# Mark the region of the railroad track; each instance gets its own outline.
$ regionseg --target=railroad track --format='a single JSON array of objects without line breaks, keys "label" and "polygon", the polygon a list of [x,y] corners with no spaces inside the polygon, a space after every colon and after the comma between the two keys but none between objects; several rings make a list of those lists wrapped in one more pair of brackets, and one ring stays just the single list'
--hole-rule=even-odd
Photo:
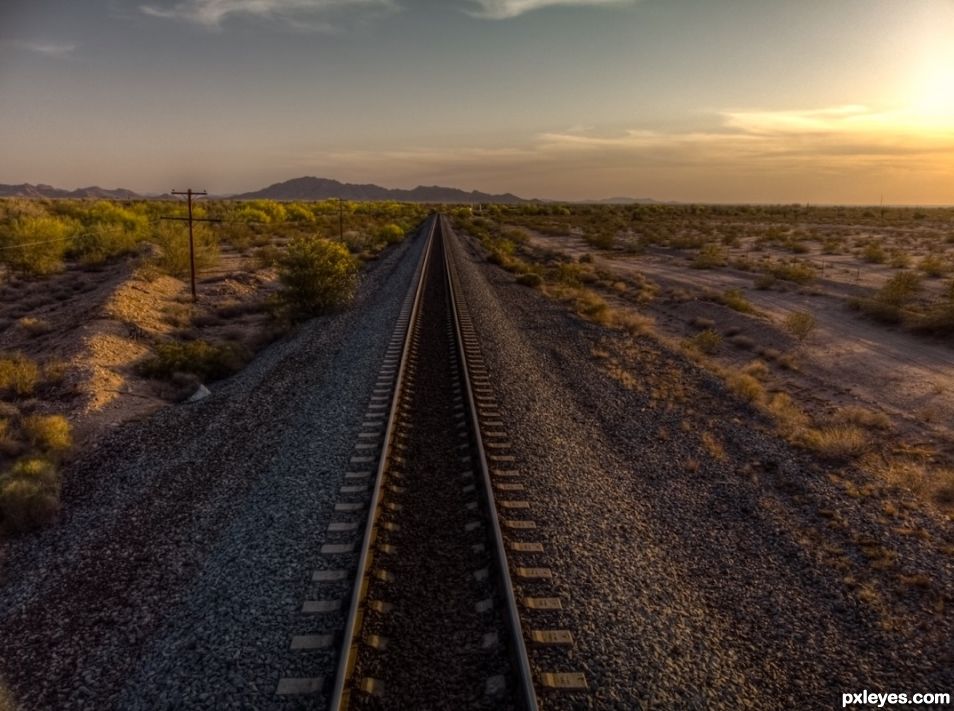
[{"label": "railroad track", "polygon": [[[534,564],[545,551],[534,538],[536,523],[529,516],[530,509],[458,280],[452,234],[443,216],[428,219],[423,256],[391,339],[341,491],[342,497],[320,553],[336,565],[316,572],[314,580],[332,593],[349,585],[348,594],[305,602],[303,612],[339,614],[343,619],[341,633],[308,635],[292,640],[292,648],[338,648],[336,675],[331,685],[313,677],[282,679],[279,695],[323,694],[332,708],[405,709],[448,708],[538,709],[537,689],[585,690],[584,675],[570,671],[544,671],[569,664],[553,654],[573,645],[571,633],[560,629],[523,629],[520,615],[537,615],[532,625],[563,607],[560,597],[533,594],[550,584],[551,570]],[[524,593],[518,600],[511,575]]]}]

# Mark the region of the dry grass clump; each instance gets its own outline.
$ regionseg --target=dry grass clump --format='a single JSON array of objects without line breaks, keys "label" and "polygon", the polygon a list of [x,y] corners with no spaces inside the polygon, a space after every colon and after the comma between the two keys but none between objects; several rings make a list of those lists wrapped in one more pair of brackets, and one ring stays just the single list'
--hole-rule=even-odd
[{"label": "dry grass clump", "polygon": [[30,415],[22,419],[21,426],[25,439],[34,447],[47,453],[60,453],[69,449],[72,444],[71,430],[67,419],[60,415]]},{"label": "dry grass clump", "polygon": [[707,329],[694,335],[686,341],[687,346],[700,352],[709,355],[718,352],[722,344],[722,336],[716,331],[712,329]]},{"label": "dry grass clump", "polygon": [[710,432],[706,431],[701,436],[702,445],[711,458],[718,461],[725,461],[728,457],[724,447],[718,438]]},{"label": "dry grass clump", "polygon": [[26,397],[32,395],[40,380],[40,368],[34,361],[22,354],[17,353],[0,356],[0,395],[6,394],[18,397]]},{"label": "dry grass clump", "polygon": [[613,322],[618,327],[632,335],[639,335],[651,333],[655,325],[654,319],[650,316],[627,310],[615,310],[613,314]]},{"label": "dry grass clump", "polygon": [[823,458],[832,461],[846,461],[857,457],[864,453],[869,447],[869,439],[864,430],[856,426],[848,424],[829,424],[816,429],[811,429],[805,432],[801,438],[801,442],[810,449]]},{"label": "dry grass clump", "polygon": [[876,471],[889,484],[909,491],[917,496],[929,499],[943,511],[950,513],[954,510],[954,468],[944,467],[931,469],[923,463],[907,460],[893,460]]},{"label": "dry grass clump", "polygon": [[8,472],[0,476],[0,522],[6,528],[15,532],[26,531],[49,523],[55,516],[59,509],[60,482],[54,466],[51,462],[38,458],[20,459]]},{"label": "dry grass clump", "polygon": [[760,381],[752,375],[744,372],[727,371],[724,374],[725,381],[730,391],[737,395],[747,402],[754,404],[758,404],[764,401],[766,397],[766,392],[764,387]]},{"label": "dry grass clump", "polygon": [[858,406],[849,406],[839,409],[834,415],[831,421],[841,424],[847,424],[854,425],[870,429],[883,430],[889,430],[891,426],[890,418],[886,414]]},{"label": "dry grass clump", "polygon": [[37,337],[49,333],[53,330],[52,326],[47,320],[33,317],[22,317],[17,322],[18,327],[32,337]]}]

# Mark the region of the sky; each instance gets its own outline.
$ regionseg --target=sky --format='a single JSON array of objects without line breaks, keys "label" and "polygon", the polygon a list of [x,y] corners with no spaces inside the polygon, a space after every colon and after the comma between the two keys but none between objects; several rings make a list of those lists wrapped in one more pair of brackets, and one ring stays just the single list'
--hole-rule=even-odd
[{"label": "sky", "polygon": [[768,202],[954,204],[954,0],[0,0],[0,183],[46,183],[69,189],[94,184],[154,193],[191,187],[219,194],[238,192],[305,175],[405,188],[435,184],[549,199],[575,200],[623,196],[698,202]]}]

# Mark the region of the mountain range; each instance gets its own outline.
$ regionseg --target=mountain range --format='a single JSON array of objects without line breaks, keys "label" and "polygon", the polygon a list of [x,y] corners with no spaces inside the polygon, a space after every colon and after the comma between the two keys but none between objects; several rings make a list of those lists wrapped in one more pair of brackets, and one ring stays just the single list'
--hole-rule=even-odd
[{"label": "mountain range", "polygon": [[0,184],[0,197],[53,198],[84,198],[107,199],[134,199],[140,197],[137,193],[123,188],[109,189],[93,186],[71,190],[60,189],[46,184],[33,185],[28,183],[13,185]]},{"label": "mountain range", "polygon": [[314,200],[337,198],[360,201],[375,200],[391,200],[409,202],[436,203],[469,203],[473,202],[516,203],[527,201],[510,193],[494,195],[477,191],[468,192],[455,188],[436,186],[419,186],[409,190],[384,188],[374,184],[358,184],[342,183],[336,180],[313,177],[302,177],[274,184],[261,190],[231,196],[235,199]]},{"label": "mountain range", "polygon": [[[270,199],[281,201],[304,200],[319,200],[337,198],[358,201],[378,201],[387,200],[426,203],[496,203],[517,204],[531,201],[509,193],[491,194],[478,191],[467,192],[456,188],[437,186],[418,186],[410,190],[385,188],[374,184],[359,184],[343,183],[336,180],[314,177],[301,177],[270,185],[260,190],[227,196],[216,196],[239,200]],[[145,197],[168,199],[171,195],[145,196],[123,188],[109,189],[94,186],[71,190],[60,189],[49,185],[24,183],[15,185],[0,184],[0,197],[118,199],[141,199]],[[656,202],[646,198],[613,197],[602,200],[586,201],[604,204],[631,204]]]}]

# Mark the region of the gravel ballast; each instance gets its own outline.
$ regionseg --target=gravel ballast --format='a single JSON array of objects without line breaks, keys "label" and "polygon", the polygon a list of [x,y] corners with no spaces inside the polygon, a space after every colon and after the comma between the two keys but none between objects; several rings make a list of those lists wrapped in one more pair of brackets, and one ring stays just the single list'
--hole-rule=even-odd
[{"label": "gravel ballast", "polygon": [[[933,547],[891,535],[878,521],[878,503],[847,497],[814,462],[772,434],[766,421],[723,389],[712,377],[645,336],[631,346],[634,377],[649,384],[627,387],[609,375],[595,354],[616,336],[569,313],[566,307],[514,282],[514,276],[489,263],[476,241],[459,236],[462,283],[538,523],[537,538],[545,543],[547,564],[554,570],[553,590],[565,602],[558,623],[574,631],[575,647],[562,664],[586,675],[590,690],[585,697],[548,694],[546,708],[840,708],[842,692],[950,692],[954,687],[951,613],[942,605],[954,580],[949,555],[938,552],[950,530],[933,518],[906,513],[935,538]],[[929,573],[928,589],[904,591],[880,612],[857,593],[859,583],[895,579],[905,572]],[[876,571],[858,551],[873,540],[898,552],[893,572]],[[842,569],[824,564],[825,545],[838,546],[845,551]],[[837,509],[846,525],[836,530],[818,512],[824,505]],[[704,446],[703,433],[722,443],[724,454]]]},{"label": "gravel ballast", "polygon": [[334,654],[288,651],[291,635],[306,633],[299,610],[312,591],[311,573],[319,564],[319,543],[331,514],[368,397],[425,240],[416,237],[391,250],[367,268],[354,305],[346,311],[309,322],[294,335],[266,349],[246,370],[212,388],[213,395],[198,403],[167,408],[146,421],[124,425],[103,438],[97,448],[83,453],[65,474],[64,515],[55,527],[5,544],[0,593],[0,681],[23,709],[114,708],[265,708],[282,705],[274,693],[280,676],[333,676]]}]

